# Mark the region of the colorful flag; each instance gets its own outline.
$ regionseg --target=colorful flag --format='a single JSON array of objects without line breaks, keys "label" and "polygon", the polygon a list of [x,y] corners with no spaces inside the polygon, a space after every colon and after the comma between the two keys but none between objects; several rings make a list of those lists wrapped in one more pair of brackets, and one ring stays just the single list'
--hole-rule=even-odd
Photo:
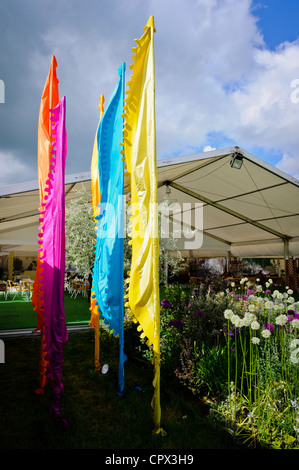
[{"label": "colorful flag", "polygon": [[130,308],[130,313],[135,321],[139,323],[138,330],[142,331],[141,337],[147,337],[147,344],[153,346],[154,358],[154,395],[152,401],[152,405],[154,412],[154,433],[165,435],[165,431],[160,426],[161,415],[160,398],[160,312],[159,289],[159,267],[158,209],[157,188],[156,137],[155,122],[155,81],[154,58],[154,19],[152,15],[144,29],[144,34],[139,40],[135,40],[137,47],[132,49],[134,63],[131,67],[133,72],[128,85],[127,97],[125,101],[124,114],[125,119],[124,142],[124,152],[127,165],[127,180],[124,185],[129,184],[129,203],[131,207],[131,234],[132,258],[126,306]]},{"label": "colorful flag", "polygon": [[95,257],[92,287],[92,296],[96,301],[100,313],[114,335],[119,335],[119,367],[118,394],[122,395],[124,391],[124,364],[126,357],[123,350],[124,344],[123,332],[124,326],[124,301],[123,297],[124,263],[124,167],[120,152],[120,144],[123,140],[123,121],[122,112],[124,101],[125,63],[119,69],[119,79],[99,124],[96,137],[97,141],[98,155],[99,183],[100,198],[99,213],[96,217],[97,223],[97,231]]},{"label": "colorful flag", "polygon": [[[47,195],[46,191],[48,176],[51,170],[51,157],[54,150],[52,143],[52,124],[50,118],[50,110],[56,107],[59,102],[59,92],[57,75],[56,71],[57,63],[55,56],[52,55],[51,63],[49,73],[45,83],[41,99],[38,126],[38,174],[39,188],[40,208],[39,206],[40,216],[39,220],[42,224],[44,212],[43,204]],[[44,343],[44,311],[43,300],[40,293],[42,289],[40,283],[42,267],[40,259],[42,255],[42,247],[40,246],[38,250],[38,257],[36,273],[32,298],[32,305],[35,305],[34,309],[37,313],[37,330],[41,332],[41,342],[39,368],[40,386],[36,393],[42,393],[46,383],[46,373],[47,361],[45,356]]]},{"label": "colorful flag", "polygon": [[[101,119],[103,115],[104,111],[104,97],[102,94],[100,97],[100,104],[98,109],[100,110],[100,118],[94,141],[93,151],[91,165],[91,176],[92,198],[93,213],[95,228],[95,241],[97,234],[97,227],[96,218],[99,212],[100,197],[99,174],[98,153],[99,155],[98,149],[97,136]],[[98,371],[101,369],[100,362],[100,349],[99,326],[99,317],[98,304],[96,300],[95,295],[92,295],[90,301],[90,308],[91,314],[90,325],[95,331],[95,355],[94,353],[95,370]],[[94,291],[93,280],[92,281],[91,291]]]},{"label": "colorful flag", "polygon": [[[50,151],[50,158],[47,163],[48,153],[39,153],[39,168],[48,168],[47,179],[40,178],[40,197],[41,203],[40,212],[38,268],[36,274],[32,302],[38,314],[38,328],[41,332],[40,388],[35,392],[43,393],[47,378],[50,378],[54,396],[51,411],[61,424],[66,425],[66,420],[61,419],[61,402],[63,391],[62,375],[63,357],[63,344],[67,342],[68,338],[65,320],[64,307],[65,244],[65,168],[67,149],[67,142],[65,124],[66,101],[64,97],[53,109],[49,107],[49,132],[47,136],[39,134],[39,148],[47,145]],[[43,101],[43,97],[42,102],[42,110],[45,122],[46,115],[45,102],[49,104],[51,99]],[[48,146],[48,135],[50,139],[50,145]],[[46,142],[40,142],[45,137]]]},{"label": "colorful flag", "polygon": [[51,65],[47,79],[44,88],[41,100],[38,125],[38,169],[39,191],[41,203],[44,201],[46,182],[48,178],[50,163],[52,142],[51,141],[52,129],[49,110],[55,108],[59,101],[59,90],[56,70],[57,66],[56,56],[52,55]]}]

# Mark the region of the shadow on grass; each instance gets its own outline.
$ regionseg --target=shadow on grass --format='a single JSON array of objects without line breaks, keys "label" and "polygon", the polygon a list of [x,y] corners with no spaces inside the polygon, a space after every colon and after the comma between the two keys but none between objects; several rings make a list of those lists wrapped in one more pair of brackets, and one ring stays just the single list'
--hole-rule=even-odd
[{"label": "shadow on grass", "polygon": [[[49,413],[52,397],[50,384],[48,384],[44,395],[37,395],[33,392],[38,386],[39,338],[10,338],[5,341],[5,364],[0,364],[0,449],[232,449],[238,447],[228,436],[220,434],[207,420],[199,401],[185,392],[177,382],[164,379],[161,371],[161,391],[162,427],[168,433],[165,437],[152,435],[153,426],[151,404],[153,371],[151,365],[131,358],[125,363],[125,393],[123,397],[117,397],[118,361],[118,340],[105,331],[101,331],[100,353],[101,364],[108,363],[110,368],[107,374],[94,371],[94,333],[92,329],[84,332],[69,333],[69,341],[64,348],[64,367],[63,372],[65,392],[62,407],[63,416],[67,418],[69,425],[66,430],[58,428],[51,419]],[[142,389],[136,390],[135,383]]]},{"label": "shadow on grass", "polygon": [[[4,300],[3,295],[0,299],[0,330],[30,328],[36,328],[37,322],[37,317],[30,300],[29,300],[23,295],[19,294],[14,301],[12,296],[8,297],[8,300]],[[89,310],[90,304],[87,298],[80,295],[73,299],[70,294],[65,293],[64,298],[64,303],[65,317],[67,325],[79,323],[88,323],[90,319],[90,312]]]}]

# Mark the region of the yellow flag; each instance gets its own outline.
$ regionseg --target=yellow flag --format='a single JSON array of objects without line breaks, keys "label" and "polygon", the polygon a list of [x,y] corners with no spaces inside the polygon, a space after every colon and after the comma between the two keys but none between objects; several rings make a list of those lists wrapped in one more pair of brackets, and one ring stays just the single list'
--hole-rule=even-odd
[{"label": "yellow flag", "polygon": [[[98,214],[98,207],[101,198],[99,181],[98,156],[97,131],[94,141],[93,151],[91,163],[91,175],[92,197],[93,214],[94,218],[94,222],[96,222],[95,218]],[[91,312],[90,326],[95,329],[95,360],[94,358],[95,366],[95,370],[100,370],[100,355],[99,332],[99,314],[98,309],[96,305],[96,299],[92,297],[90,301],[90,307],[89,309]],[[100,113],[99,126],[102,116],[104,112],[104,96],[101,94],[99,107]]]},{"label": "yellow flag", "polygon": [[130,308],[130,313],[133,317],[134,321],[140,323],[137,329],[141,332],[141,337],[147,337],[147,345],[152,345],[154,353],[154,393],[152,404],[154,415],[154,433],[166,434],[160,426],[161,415],[160,396],[160,312],[159,289],[159,252],[158,219],[157,178],[155,112],[155,81],[154,58],[154,19],[152,15],[144,29],[144,33],[139,40],[135,40],[137,46],[132,49],[134,64],[130,67],[133,72],[127,88],[124,110],[125,123],[124,130],[124,151],[127,168],[125,183],[128,187],[131,210],[131,232],[132,258],[126,306]]},{"label": "yellow flag", "polygon": [[[100,202],[100,190],[99,183],[98,156],[97,133],[96,134],[94,144],[91,165],[91,174],[92,196],[92,203],[93,207],[94,217],[96,216],[98,211],[97,207]],[[100,123],[104,110],[104,97],[102,94],[100,97],[99,111],[100,109],[100,118],[99,123]]]}]

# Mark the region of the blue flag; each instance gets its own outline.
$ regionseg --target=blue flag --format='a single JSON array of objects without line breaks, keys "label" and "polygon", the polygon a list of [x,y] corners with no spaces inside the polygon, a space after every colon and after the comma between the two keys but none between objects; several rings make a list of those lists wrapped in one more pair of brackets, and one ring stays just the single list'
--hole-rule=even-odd
[{"label": "blue flag", "polygon": [[118,394],[122,395],[124,391],[124,364],[126,357],[123,350],[124,344],[124,220],[124,164],[121,153],[123,140],[124,117],[123,117],[125,78],[125,63],[118,69],[119,79],[101,119],[97,133],[99,180],[101,198],[99,206],[99,214],[96,218],[97,222],[95,260],[93,274],[93,295],[95,295],[99,310],[105,322],[114,335],[119,335],[119,369]]}]

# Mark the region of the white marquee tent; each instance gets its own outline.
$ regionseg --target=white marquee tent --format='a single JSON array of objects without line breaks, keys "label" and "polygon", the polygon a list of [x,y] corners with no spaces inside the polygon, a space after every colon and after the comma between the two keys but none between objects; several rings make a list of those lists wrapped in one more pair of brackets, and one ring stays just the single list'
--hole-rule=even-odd
[{"label": "white marquee tent", "polygon": [[[224,256],[229,255],[239,257],[299,258],[299,181],[243,150],[234,147],[220,150],[216,150],[185,156],[158,160],[157,166],[159,203],[164,204],[166,200],[175,203],[176,210],[173,215],[173,219],[197,229],[197,236],[192,239],[178,240],[178,247],[183,249],[190,246],[194,255],[203,257]],[[0,255],[13,251],[20,256],[37,254],[38,215],[39,198],[38,181],[0,187]],[[78,196],[78,191],[82,184],[91,193],[90,172],[66,176],[65,181],[66,202]],[[243,158],[241,169],[233,168],[230,163],[236,150]]]}]

